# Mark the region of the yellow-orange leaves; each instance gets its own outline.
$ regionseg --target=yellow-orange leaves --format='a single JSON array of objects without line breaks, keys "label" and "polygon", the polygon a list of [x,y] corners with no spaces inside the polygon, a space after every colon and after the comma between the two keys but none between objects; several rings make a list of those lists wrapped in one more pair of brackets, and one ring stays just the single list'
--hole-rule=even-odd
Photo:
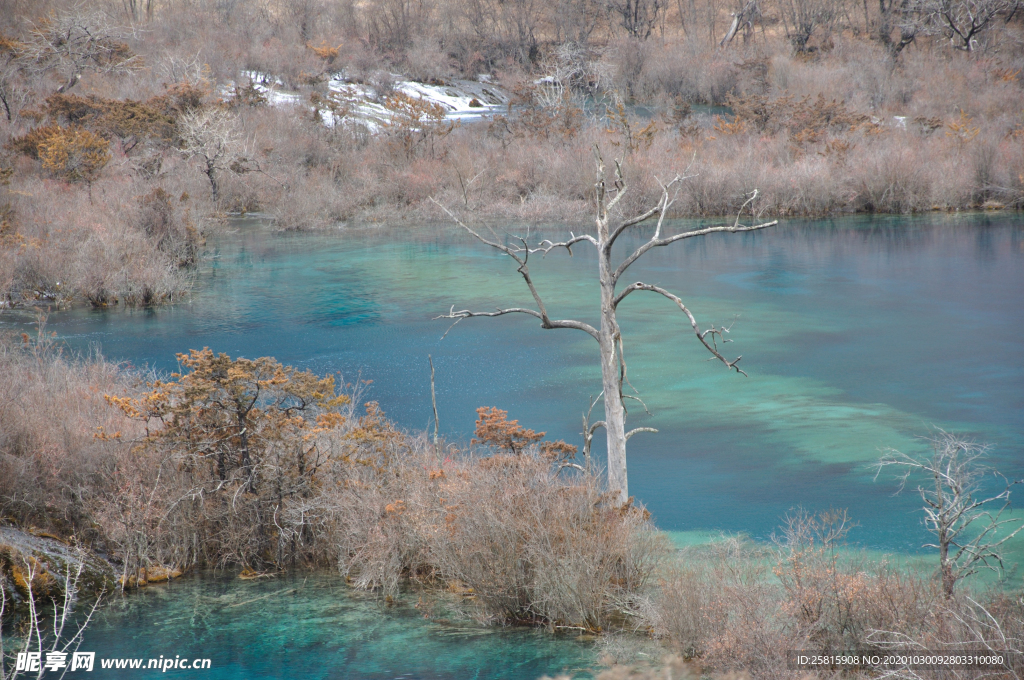
[{"label": "yellow-orange leaves", "polygon": [[38,143],[38,154],[44,169],[60,179],[71,182],[83,181],[89,183],[95,180],[111,158],[108,141],[85,129],[74,127],[67,128],[58,127]]}]

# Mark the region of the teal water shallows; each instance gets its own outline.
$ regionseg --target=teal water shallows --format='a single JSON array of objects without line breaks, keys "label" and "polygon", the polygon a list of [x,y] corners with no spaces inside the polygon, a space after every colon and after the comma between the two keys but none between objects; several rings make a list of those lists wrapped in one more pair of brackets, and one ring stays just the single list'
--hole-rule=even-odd
[{"label": "teal water shallows", "polygon": [[[729,355],[742,355],[747,379],[708,361],[681,314],[661,297],[634,294],[620,308],[630,380],[652,412],[633,404],[629,423],[659,429],[629,440],[630,492],[649,506],[660,528],[679,531],[718,529],[766,538],[786,511],[799,504],[813,511],[844,506],[860,525],[849,538],[870,548],[913,552],[926,540],[914,493],[894,497],[891,479],[874,480],[866,467],[887,446],[914,453],[927,448],[918,437],[940,426],[993,444],[992,459],[1008,476],[1024,477],[1024,220],[1015,214],[790,221],[764,232],[706,237],[653,251],[629,271],[628,280],[655,282],[680,294],[702,323],[731,326]],[[600,388],[596,345],[580,331],[542,331],[533,318],[520,315],[462,321],[441,340],[450,323],[432,318],[455,309],[532,304],[509,258],[481,247],[455,228],[398,226],[336,233],[282,233],[255,221],[240,221],[211,241],[213,257],[204,266],[190,304],[136,311],[79,309],[50,315],[50,326],[77,349],[97,343],[108,357],[172,370],[175,353],[205,346],[235,356],[273,355],[285,363],[372,381],[365,393],[406,428],[426,428],[431,416],[427,354],[434,355],[442,432],[464,441],[471,436],[477,406],[498,406],[527,426],[578,444],[581,413]],[[564,251],[530,259],[531,268],[553,316],[596,321],[595,257],[582,243],[570,258]],[[623,253],[651,232],[642,232],[621,243]]]},{"label": "teal water shallows", "polygon": [[[276,679],[329,680],[535,680],[542,676],[584,670],[594,665],[597,654],[594,645],[540,630],[485,627],[468,621],[425,620],[421,611],[407,602],[389,606],[375,596],[351,591],[340,576],[295,574],[258,581],[207,575],[154,586],[125,597],[113,596],[86,632],[80,650],[96,652],[95,672],[99,678],[201,677],[207,680],[267,680]],[[172,669],[167,671],[102,669],[102,659],[140,659],[144,670],[151,659],[161,658],[210,659],[210,670]]]}]

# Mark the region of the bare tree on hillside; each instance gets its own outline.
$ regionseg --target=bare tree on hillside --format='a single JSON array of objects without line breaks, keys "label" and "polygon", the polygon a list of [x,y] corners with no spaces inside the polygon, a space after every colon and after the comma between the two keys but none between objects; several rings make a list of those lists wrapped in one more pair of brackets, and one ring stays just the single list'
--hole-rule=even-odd
[{"label": "bare tree on hillside", "polygon": [[620,18],[622,26],[630,37],[639,40],[646,40],[650,36],[658,22],[661,12],[665,10],[668,3],[664,0],[609,0],[609,11]]},{"label": "bare tree on hillside", "polygon": [[582,47],[587,44],[591,35],[602,21],[604,17],[606,8],[600,0],[558,0],[555,15],[555,24],[559,40]]},{"label": "bare tree on hillside", "polygon": [[312,39],[327,10],[324,0],[287,0],[283,7],[284,13],[292,19],[298,31],[301,40],[306,41]]},{"label": "bare tree on hillside", "polygon": [[730,43],[741,29],[743,28],[747,39],[753,34],[753,22],[761,16],[761,12],[757,0],[747,0],[739,10],[731,13],[732,19],[728,32],[719,43],[719,47],[724,47]]},{"label": "bare tree on hillside", "polygon": [[560,33],[565,32],[579,36],[587,36],[594,29],[593,18],[587,15],[588,7],[600,0],[567,0],[567,5],[548,5],[538,0],[467,0],[459,6],[459,22],[464,17],[471,29],[473,48],[490,60],[511,58],[522,64],[534,64],[540,57],[540,34],[544,25],[551,21]]},{"label": "bare tree on hillside", "polygon": [[147,20],[153,19],[154,4],[153,0],[122,0],[125,11],[127,15],[133,22],[137,22],[141,20],[144,15]]},{"label": "bare tree on hillside", "polygon": [[86,72],[126,73],[142,66],[141,62],[132,52],[124,41],[126,32],[115,25],[109,17],[101,11],[89,9],[83,2],[70,8],[51,13],[34,25],[24,46],[24,60],[32,70],[42,73],[55,73],[62,82],[56,92],[62,93],[72,89]]},{"label": "bare tree on hillside", "polygon": [[19,56],[24,46],[19,42],[0,33],[0,104],[7,121],[11,122],[16,111],[12,112],[12,108],[17,106],[17,100],[27,97],[27,88],[21,84],[22,66]]},{"label": "bare tree on hillside", "polygon": [[[595,148],[596,233],[573,234],[566,240],[557,242],[546,239],[531,245],[526,237],[512,237],[508,246],[496,234],[493,241],[465,224],[442,206],[460,227],[482,243],[505,254],[514,261],[535,302],[535,308],[502,308],[489,312],[451,309],[448,314],[439,317],[460,321],[467,318],[525,314],[539,319],[543,329],[573,329],[589,334],[598,343],[601,366],[605,420],[584,426],[589,437],[599,425],[607,429],[608,483],[621,504],[627,502],[626,442],[633,435],[651,428],[625,429],[625,410],[623,385],[628,382],[623,339],[617,319],[618,306],[632,293],[643,291],[660,295],[675,305],[685,316],[700,343],[727,368],[746,375],[738,366],[741,356],[729,361],[721,352],[720,343],[728,342],[725,336],[729,329],[712,326],[702,329],[681,298],[660,286],[638,281],[617,290],[618,285],[630,266],[654,248],[666,246],[681,240],[722,232],[736,233],[760,230],[778,223],[773,221],[747,226],[740,223],[741,214],[753,203],[757,195],[756,189],[743,205],[733,224],[702,228],[669,235],[664,233],[664,220],[687,176],[677,175],[669,182],[661,184],[661,198],[655,206],[640,214],[627,219],[612,219],[612,213],[628,191],[620,162],[616,160],[612,187],[607,186],[605,162]],[[564,248],[571,256],[573,247],[585,242],[595,247],[598,255],[597,281],[600,289],[600,321],[596,326],[579,320],[552,318],[529,270],[529,256],[538,254],[543,257],[553,250]],[[615,263],[612,257],[613,246],[623,234],[656,217],[657,221],[652,237],[622,260]]]},{"label": "bare tree on hillside", "polygon": [[956,49],[971,52],[979,46],[979,36],[987,29],[998,16],[1015,11],[1019,4],[1019,0],[920,0],[915,9],[920,18],[920,26],[922,33],[945,36]]},{"label": "bare tree on hillside", "polygon": [[[1017,481],[1010,483],[999,473],[981,462],[987,453],[987,447],[941,431],[931,442],[933,451],[930,457],[914,456],[888,449],[875,465],[877,475],[888,466],[897,469],[898,491],[902,491],[911,475],[921,475],[928,481],[916,488],[924,502],[925,526],[936,538],[936,543],[924,546],[938,549],[939,555],[939,571],[946,598],[952,597],[957,582],[983,569],[1002,571],[1000,547],[1024,529],[1024,520],[1008,517],[1010,489]],[[982,481],[989,476],[996,477],[1003,489],[992,495],[987,495]]]},{"label": "bare tree on hillside", "polygon": [[414,37],[425,28],[432,11],[432,4],[424,0],[375,0],[366,7],[367,26],[371,44],[377,49],[383,51],[394,51],[402,53],[412,47]]},{"label": "bare tree on hillside", "polygon": [[809,51],[809,41],[816,30],[826,36],[830,35],[845,12],[844,0],[781,0],[779,6],[787,36],[796,52],[800,53]]},{"label": "bare tree on hillside", "polygon": [[[879,0],[879,20],[877,34],[879,40],[891,57],[895,58],[908,46],[914,42],[920,27],[920,22],[917,16],[916,7],[913,0]],[[895,30],[899,31],[898,38],[893,35]]]},{"label": "bare tree on hillside", "polygon": [[202,170],[209,180],[214,201],[218,201],[219,195],[218,175],[220,171],[230,166],[238,149],[238,128],[235,116],[222,108],[209,107],[187,112],[181,116],[178,122],[178,134],[181,141],[180,152],[188,159],[198,158],[202,163]]}]

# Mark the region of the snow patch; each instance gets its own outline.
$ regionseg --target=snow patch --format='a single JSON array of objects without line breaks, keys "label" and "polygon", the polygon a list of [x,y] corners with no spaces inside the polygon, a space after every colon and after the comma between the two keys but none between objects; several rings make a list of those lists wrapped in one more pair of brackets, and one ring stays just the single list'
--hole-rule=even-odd
[{"label": "snow patch", "polygon": [[[476,81],[458,80],[437,84],[431,84],[402,79],[400,75],[394,75],[394,90],[437,105],[443,109],[447,120],[469,122],[486,119],[509,104],[509,95],[493,83],[489,75],[480,74]],[[327,85],[335,104],[335,112],[324,108],[319,113],[326,126],[346,125],[363,129],[370,134],[377,134],[392,120],[392,112],[378,102],[381,93],[368,85],[350,81],[343,72],[332,76]],[[253,71],[242,71],[240,78],[247,81],[273,106],[301,106],[306,104],[302,94],[286,91],[283,81],[270,74]],[[220,91],[227,98],[233,95],[236,84],[232,81]]]}]

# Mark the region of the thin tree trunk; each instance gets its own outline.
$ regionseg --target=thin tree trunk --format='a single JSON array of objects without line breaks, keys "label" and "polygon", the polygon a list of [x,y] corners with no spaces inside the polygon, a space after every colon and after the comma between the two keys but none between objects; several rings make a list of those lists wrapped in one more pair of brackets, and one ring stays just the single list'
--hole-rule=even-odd
[{"label": "thin tree trunk", "polygon": [[0,103],[2,103],[5,111],[7,121],[10,122],[12,121],[12,115],[7,96],[0,90]]}]

